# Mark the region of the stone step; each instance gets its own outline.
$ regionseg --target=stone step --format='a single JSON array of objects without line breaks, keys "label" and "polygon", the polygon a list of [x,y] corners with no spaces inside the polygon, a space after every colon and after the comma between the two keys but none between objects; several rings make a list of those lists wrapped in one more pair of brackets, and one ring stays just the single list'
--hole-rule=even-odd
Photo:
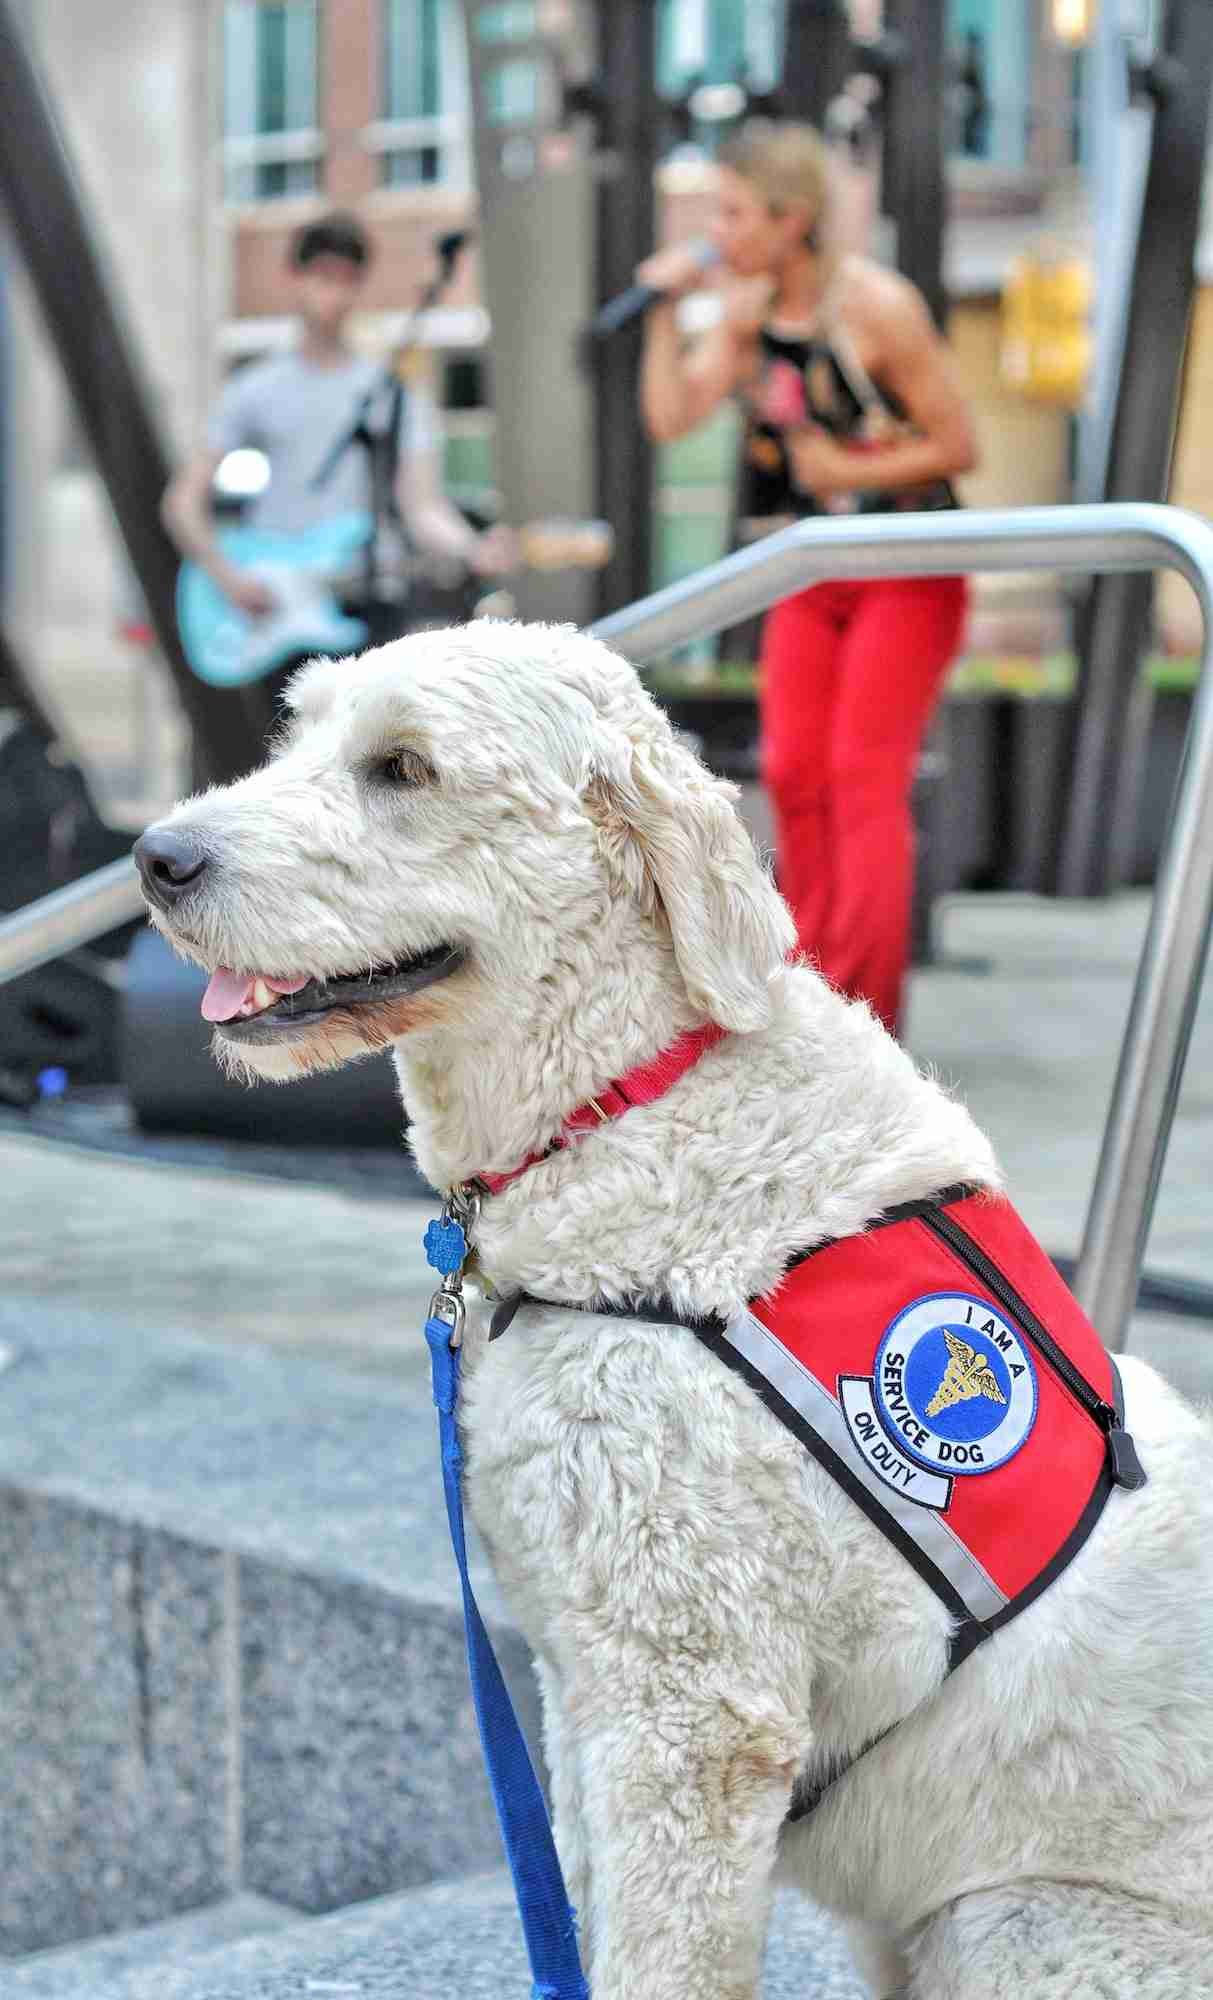
[{"label": "stone step", "polygon": [[287,1926],[298,1927],[299,1913],[254,1894],[242,1893],[176,1917],[115,1936],[41,1952],[17,1962],[0,1962],[0,1992],[17,1996],[36,1996],[36,2000],[69,2000],[129,1982],[149,1968],[161,1969],[166,1963],[193,1962],[245,1939]]},{"label": "stone step", "polygon": [[[6,1780],[0,1827],[0,1956],[20,1954],[143,1925],[245,1890],[310,1914],[500,1863],[500,1847],[468,1693],[462,1620],[441,1495],[434,1410],[420,1367],[405,1381],[356,1375],[307,1359],[131,1328],[113,1315],[55,1312],[9,1294],[0,1305],[0,1343],[16,1353],[0,1376],[0,1765]],[[531,1740],[537,1740],[533,1681],[523,1640],[505,1621],[483,1559],[473,1560],[477,1586]]]},{"label": "stone step", "polygon": [[[497,1874],[383,1899],[244,1942],[199,1960],[172,1963],[96,1988],[86,2000],[332,2000],[444,2000],[528,2000],[530,1975],[508,1875]],[[804,1902],[785,1893],[777,1900],[761,1991],[763,2000],[861,2000],[865,1990],[854,1972],[839,1926]]]}]

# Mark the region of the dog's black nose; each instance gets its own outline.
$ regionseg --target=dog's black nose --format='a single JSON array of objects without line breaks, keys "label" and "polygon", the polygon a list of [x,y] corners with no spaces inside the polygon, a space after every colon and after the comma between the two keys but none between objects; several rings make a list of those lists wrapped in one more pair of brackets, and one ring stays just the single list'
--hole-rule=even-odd
[{"label": "dog's black nose", "polygon": [[171,910],[196,888],[207,866],[207,858],[187,837],[166,828],[153,826],[144,833],[135,844],[133,851],[146,896],[164,911]]}]

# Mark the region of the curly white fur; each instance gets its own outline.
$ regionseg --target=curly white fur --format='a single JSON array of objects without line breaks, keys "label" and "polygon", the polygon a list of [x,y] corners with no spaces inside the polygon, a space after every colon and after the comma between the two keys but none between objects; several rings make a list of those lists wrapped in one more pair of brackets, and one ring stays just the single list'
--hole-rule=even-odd
[{"label": "curly white fur", "polygon": [[[1125,1364],[1129,1420],[1151,1480],[1142,1494],[1114,1493],[1096,1530],[1064,1577],[942,1687],[949,1617],[927,1587],[743,1385],[683,1331],[551,1308],[526,1313],[490,1348],[482,1309],[470,1312],[463,1411],[473,1512],[539,1664],[559,1842],[583,1923],[596,2000],[753,2000],[771,1886],[777,1872],[852,1921],[873,1992],[934,2000],[1164,2000],[1213,1992],[1213,1587],[1210,1432],[1144,1365]],[[593,1092],[705,1018],[734,1031],[659,1101],[592,1132],[485,1203],[476,1252],[498,1288],[587,1303],[663,1293],[681,1307],[726,1312],[775,1283],[790,1252],[861,1228],[887,1207],[961,1180],[997,1185],[991,1150],[964,1110],[912,1064],[863,1007],[844,1003],[808,967],[786,965],[791,924],[720,785],[681,747],[625,662],[571,630],[480,624],[306,670],[294,685],[295,729],[265,770],[184,805],[173,818],[211,857],[204,884],[163,927],[200,962],[283,977],[383,967],[448,941],[468,949],[466,969],[415,997],[289,1045],[223,1047],[240,1067],[280,1077],[392,1043],[419,1163],[438,1187],[516,1164]],[[794,1776],[807,1759],[854,1749],[914,1710],[805,1821],[783,1827]],[[421,753],[433,780],[396,791],[374,775],[397,746]]]}]

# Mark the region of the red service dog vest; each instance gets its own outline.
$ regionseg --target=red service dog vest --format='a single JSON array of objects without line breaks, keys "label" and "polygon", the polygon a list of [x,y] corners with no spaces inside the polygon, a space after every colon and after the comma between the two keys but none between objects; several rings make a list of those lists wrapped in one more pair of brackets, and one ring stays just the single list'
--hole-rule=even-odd
[{"label": "red service dog vest", "polygon": [[774,1292],[700,1337],[746,1378],[949,1605],[958,1619],[951,1664],[1034,1600],[1074,1557],[1098,1519],[1113,1484],[1138,1488],[1145,1478],[1123,1420],[1122,1394],[1114,1362],[1048,1257],[1005,1198],[961,1191],[904,1207],[861,1235],[828,1244],[796,1262]]},{"label": "red service dog vest", "polygon": [[[829,1243],[794,1261],[777,1288],[728,1320],[687,1320],[659,1302],[638,1301],[623,1309],[627,1316],[683,1324],[746,1381],[899,1549],[957,1617],[949,1667],[1038,1596],[1072,1559],[1093,1528],[1114,1485],[1135,1489],[1146,1480],[1123,1420],[1122,1392],[1114,1362],[1048,1257],[1004,1198],[960,1189],[896,1209],[860,1235]],[[501,1333],[524,1298],[509,1299],[494,1317],[493,1334]]]}]

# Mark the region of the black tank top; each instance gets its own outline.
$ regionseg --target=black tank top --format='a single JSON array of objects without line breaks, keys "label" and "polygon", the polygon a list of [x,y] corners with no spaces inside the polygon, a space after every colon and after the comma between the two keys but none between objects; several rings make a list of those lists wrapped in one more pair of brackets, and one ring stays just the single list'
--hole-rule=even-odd
[{"label": "black tank top", "polygon": [[[793,339],[763,328],[759,336],[762,372],[780,363],[795,370],[802,384],[806,418],[858,451],[904,420],[904,413],[892,393],[878,389],[836,334],[834,342],[822,334]],[[821,499],[796,485],[781,429],[749,414],[747,418],[740,513],[743,521],[753,516],[756,527],[766,527],[771,516],[805,517],[817,514],[951,509],[959,505],[949,482],[943,479],[912,488],[865,490]]]}]

